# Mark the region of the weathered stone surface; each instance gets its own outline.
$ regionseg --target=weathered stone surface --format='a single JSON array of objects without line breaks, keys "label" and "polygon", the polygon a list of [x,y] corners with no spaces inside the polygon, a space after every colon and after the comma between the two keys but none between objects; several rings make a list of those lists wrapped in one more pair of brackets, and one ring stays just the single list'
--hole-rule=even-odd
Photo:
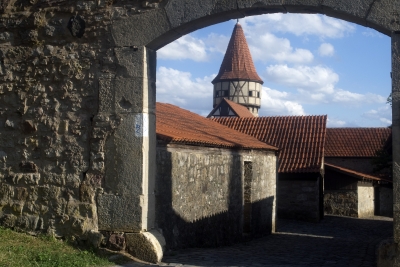
[{"label": "weathered stone surface", "polygon": [[243,170],[244,160],[252,163],[253,176],[251,180],[251,230],[248,235],[260,236],[274,231],[275,223],[276,167],[275,155],[266,153],[235,152],[225,149],[199,149],[189,146],[166,147],[158,146],[157,151],[157,185],[156,192],[157,226],[161,229],[166,240],[168,249],[195,247],[211,247],[231,244],[243,239]]},{"label": "weathered stone surface", "polygon": [[114,80],[115,100],[114,105],[117,113],[141,113],[143,106],[144,97],[143,94],[144,93],[141,89],[144,84],[148,82],[146,78],[130,78],[128,79],[118,79]]},{"label": "weathered stone surface", "polygon": [[400,30],[400,1],[384,0],[380,0],[378,1],[374,1],[370,11],[367,18],[367,25],[376,29],[387,35],[391,36],[391,32],[398,31]]},{"label": "weathered stone surface", "polygon": [[37,128],[35,124],[32,120],[28,120],[24,121],[22,126],[22,130],[24,134],[31,134],[37,131]]},{"label": "weathered stone surface", "polygon": [[396,258],[398,258],[398,256],[396,256],[398,252],[398,244],[394,243],[394,239],[386,239],[381,242],[377,250],[377,266],[380,267],[391,267],[396,266],[395,263]]},{"label": "weathered stone surface", "polygon": [[277,7],[282,6],[282,5],[284,2],[284,0],[242,0],[238,0],[237,2],[238,8],[247,8],[256,7],[261,9],[264,7],[270,6],[272,7],[276,6]]},{"label": "weathered stone surface", "polygon": [[374,206],[374,187],[372,186],[358,186],[358,215],[360,218],[364,218],[373,216],[374,214],[375,207]]},{"label": "weathered stone surface", "polygon": [[374,0],[359,0],[353,1],[339,0],[341,1],[333,0],[323,0],[322,4],[324,12],[328,15],[332,15],[338,18],[346,20],[357,23],[361,25],[365,25],[365,19],[367,15]]},{"label": "weathered stone surface", "polygon": [[139,16],[134,16],[120,19],[115,21],[112,25],[111,31],[112,31],[113,40],[116,46],[142,46],[147,44],[171,29],[165,11],[162,9],[157,9],[146,12]]},{"label": "weathered stone surface", "polygon": [[282,180],[280,174],[278,183],[277,196],[278,201],[277,210],[277,214],[278,218],[284,218],[318,222],[320,219],[319,184],[318,177],[317,179],[318,174],[309,174],[308,180]]},{"label": "weathered stone surface", "polygon": [[71,33],[72,36],[80,38],[84,35],[86,26],[86,22],[85,21],[81,16],[77,15],[72,17],[69,20],[67,27]]},{"label": "weathered stone surface", "polygon": [[112,250],[117,251],[125,250],[126,246],[125,238],[124,234],[112,233],[111,233],[108,238],[106,246],[107,248]]},{"label": "weathered stone surface", "polygon": [[155,263],[160,262],[163,256],[163,248],[165,245],[165,241],[162,235],[155,230],[149,232],[137,233],[132,233],[126,234],[126,244],[128,252],[135,257],[148,262]]},{"label": "weathered stone surface", "polygon": [[190,2],[183,0],[169,0],[165,8],[169,21],[172,27],[176,28],[188,22],[190,22],[200,18],[211,14],[217,1],[213,0],[209,0]]},{"label": "weathered stone surface", "polygon": [[97,203],[99,207],[98,211],[99,225],[99,229],[103,230],[116,231],[129,232],[136,231],[138,232],[142,230],[141,215],[142,217],[142,209],[140,206],[140,196],[135,195],[130,197],[126,195],[125,196],[121,196],[110,194],[103,193],[98,195],[97,199]]},{"label": "weathered stone surface", "polygon": [[31,162],[21,162],[19,165],[21,171],[24,172],[30,173],[34,173],[38,171],[38,168],[35,163]]},{"label": "weathered stone surface", "polygon": [[324,210],[325,214],[344,216],[358,217],[358,199],[356,190],[324,190]]},{"label": "weathered stone surface", "polygon": [[287,12],[296,13],[313,13],[322,12],[322,9],[321,4],[323,0],[283,0],[283,4]]},{"label": "weathered stone surface", "polygon": [[115,53],[118,65],[117,72],[117,78],[127,78],[140,77],[144,77],[144,69],[146,65],[145,50],[146,49],[144,46],[138,47],[134,47],[130,47],[118,48],[114,49],[114,53]]}]

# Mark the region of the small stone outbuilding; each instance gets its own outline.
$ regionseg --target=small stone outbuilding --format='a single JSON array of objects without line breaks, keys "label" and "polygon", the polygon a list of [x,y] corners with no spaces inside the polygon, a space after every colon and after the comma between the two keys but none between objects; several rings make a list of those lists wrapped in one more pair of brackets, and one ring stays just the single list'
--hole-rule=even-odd
[{"label": "small stone outbuilding", "polygon": [[393,216],[393,187],[390,169],[384,169],[377,171],[373,160],[377,158],[377,151],[381,151],[384,147],[391,146],[392,132],[390,128],[328,128],[325,147],[325,186],[324,199],[325,213],[329,214],[358,217],[367,217],[375,215],[388,216]]},{"label": "small stone outbuilding", "polygon": [[210,247],[230,244],[256,236],[261,236],[273,232],[275,228],[277,159],[277,148],[259,141],[255,138],[244,134],[193,113],[170,104],[157,103],[157,122],[156,126],[157,140],[156,159],[157,163],[156,182],[156,223],[165,238],[167,249],[173,249],[193,247]]},{"label": "small stone outbuilding", "polygon": [[233,129],[252,136],[263,142],[274,145],[280,149],[279,158],[277,196],[278,200],[277,205],[277,212],[278,218],[288,218],[319,222],[323,217],[323,157],[326,129],[327,116],[283,116],[281,117],[225,118],[215,118],[214,120]]}]

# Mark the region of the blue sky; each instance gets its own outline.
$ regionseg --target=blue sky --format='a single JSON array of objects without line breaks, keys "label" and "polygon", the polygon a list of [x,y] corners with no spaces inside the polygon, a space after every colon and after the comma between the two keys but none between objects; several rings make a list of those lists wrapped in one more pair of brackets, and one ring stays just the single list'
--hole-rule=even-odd
[{"label": "blue sky", "polygon": [[[262,104],[259,112],[260,116],[299,115],[317,115],[328,114],[328,127],[384,127],[391,124],[391,107],[385,103],[391,89],[391,53],[390,38],[374,30],[344,21],[321,15],[289,14],[271,14],[267,15],[247,17],[239,21],[244,30],[257,71],[263,81]],[[236,20],[211,26],[188,34],[160,49],[157,54],[157,101],[171,103],[205,116],[212,110],[212,86],[211,81],[217,74]]]}]

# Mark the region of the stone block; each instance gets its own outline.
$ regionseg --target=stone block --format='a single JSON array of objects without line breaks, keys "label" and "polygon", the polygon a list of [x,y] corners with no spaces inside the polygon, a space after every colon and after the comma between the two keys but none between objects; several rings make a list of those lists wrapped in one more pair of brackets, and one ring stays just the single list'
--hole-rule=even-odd
[{"label": "stone block", "polygon": [[115,46],[145,46],[150,42],[164,34],[170,30],[170,25],[164,9],[154,9],[141,14],[140,16],[133,16],[126,18],[114,20],[111,28],[112,35],[114,42]]},{"label": "stone block", "polygon": [[103,193],[105,194],[99,194],[97,198],[98,208],[98,217],[99,229],[109,231],[134,232],[138,232],[142,230],[142,208],[140,205],[140,200],[139,196],[134,194],[121,196],[119,195],[109,194]]},{"label": "stone block", "polygon": [[287,12],[296,13],[313,13],[320,12],[322,11],[321,4],[322,0],[283,0],[283,4]]},{"label": "stone block", "polygon": [[100,233],[96,231],[92,230],[90,230],[87,235],[88,235],[88,242],[92,247],[96,248],[100,247],[101,244],[104,238],[104,236]]},{"label": "stone block", "polygon": [[386,0],[380,0],[378,1],[374,1],[370,11],[367,18],[367,26],[371,27],[389,36],[390,36],[391,32],[400,31],[400,1]]},{"label": "stone block", "polygon": [[170,0],[167,4],[165,8],[166,13],[171,24],[172,28],[176,28],[186,23],[191,22],[202,17],[208,16],[212,11],[214,7],[216,1],[214,0],[193,1],[179,0]]},{"label": "stone block", "polygon": [[365,26],[365,18],[368,13],[370,7],[374,0],[355,0],[351,1],[345,0],[323,0],[322,4],[323,8],[325,14],[334,16],[334,17],[353,22],[360,24]]},{"label": "stone block", "polygon": [[262,8],[269,7],[274,7],[281,6],[284,4],[284,0],[242,0],[237,0],[237,4],[238,8],[251,8],[258,7]]},{"label": "stone block", "polygon": [[142,113],[145,108],[146,110],[146,101],[145,97],[148,93],[148,80],[145,78],[130,78],[126,79],[118,79],[114,80],[115,101],[114,105],[117,113]]},{"label": "stone block", "polygon": [[165,245],[165,241],[163,236],[156,230],[153,230],[149,232],[136,233],[132,233],[126,234],[126,244],[128,252],[133,256],[139,259],[144,261],[153,263],[157,263],[161,261],[163,256],[163,250]]},{"label": "stone block", "polygon": [[146,67],[145,50],[146,48],[143,46],[138,47],[131,47],[115,48],[114,51],[117,61],[118,65],[116,77],[119,78],[125,78],[144,77],[145,73],[144,72],[144,68]]},{"label": "stone block", "polygon": [[125,238],[124,234],[112,233],[109,237],[107,241],[106,247],[111,250],[118,251],[126,250],[125,249],[126,247]]}]

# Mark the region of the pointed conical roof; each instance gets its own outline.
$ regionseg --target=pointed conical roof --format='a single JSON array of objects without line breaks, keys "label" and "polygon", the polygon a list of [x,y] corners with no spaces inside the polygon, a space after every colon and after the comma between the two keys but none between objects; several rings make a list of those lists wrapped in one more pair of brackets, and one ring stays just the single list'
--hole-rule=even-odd
[{"label": "pointed conical roof", "polygon": [[212,82],[213,84],[222,80],[249,80],[264,83],[258,75],[255,68],[246,39],[241,25],[238,22],[235,26],[230,40],[222,63],[218,74]]}]

